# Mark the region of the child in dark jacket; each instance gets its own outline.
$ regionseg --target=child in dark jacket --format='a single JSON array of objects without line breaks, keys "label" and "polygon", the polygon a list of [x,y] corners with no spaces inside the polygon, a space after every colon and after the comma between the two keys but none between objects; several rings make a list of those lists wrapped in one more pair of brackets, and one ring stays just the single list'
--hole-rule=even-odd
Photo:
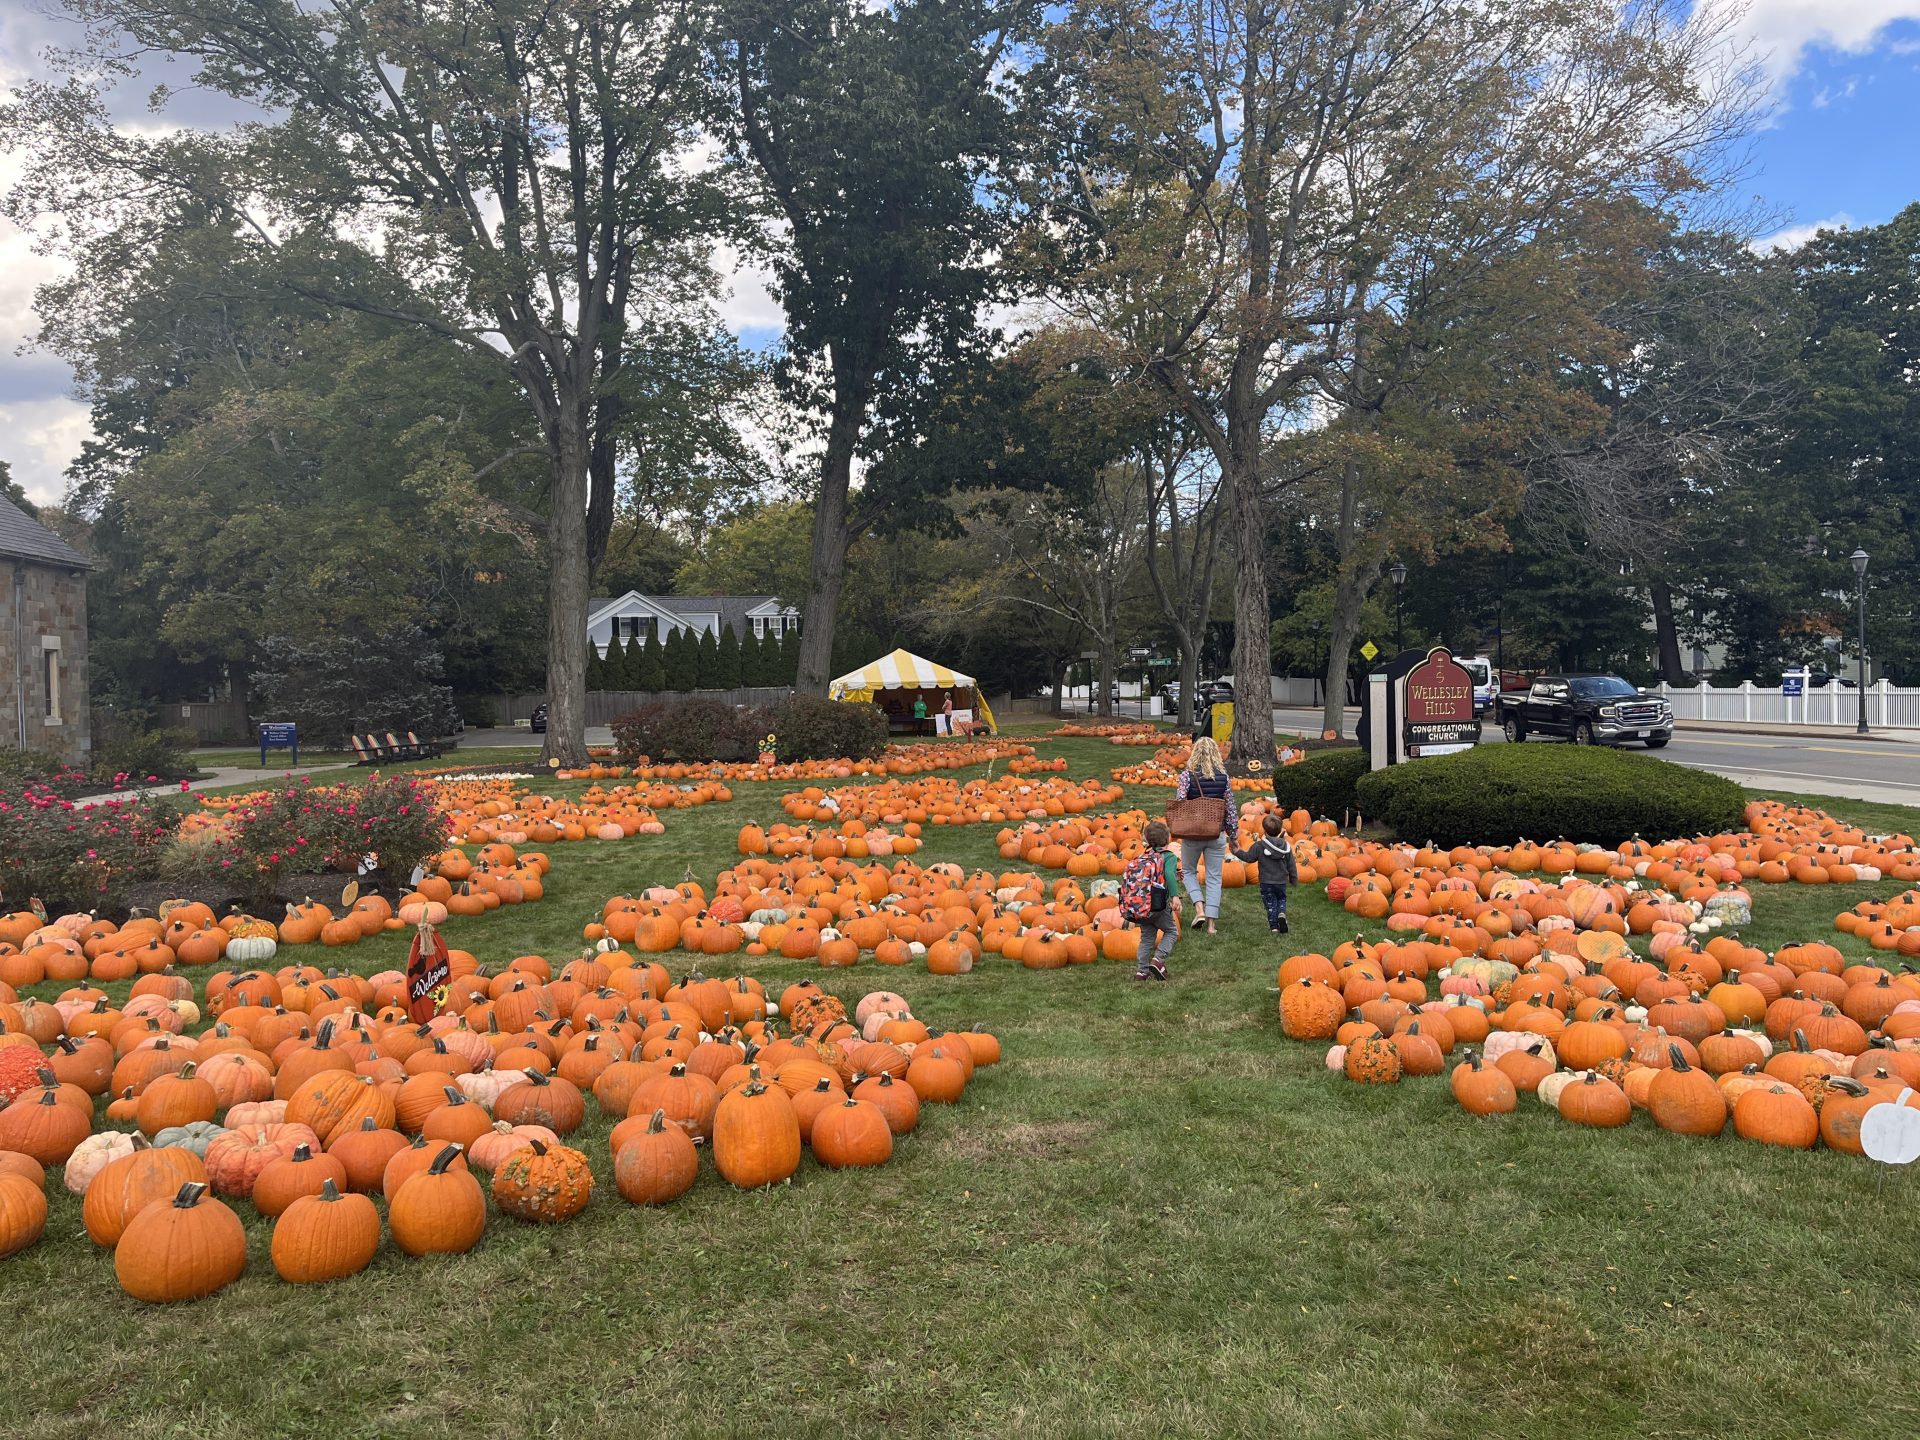
[{"label": "child in dark jacket", "polygon": [[1234,857],[1244,863],[1257,865],[1257,875],[1260,894],[1267,913],[1271,933],[1287,934],[1287,893],[1289,884],[1298,883],[1299,873],[1295,854],[1285,835],[1281,819],[1277,814],[1268,813],[1262,820],[1263,838],[1248,847],[1234,852]]}]

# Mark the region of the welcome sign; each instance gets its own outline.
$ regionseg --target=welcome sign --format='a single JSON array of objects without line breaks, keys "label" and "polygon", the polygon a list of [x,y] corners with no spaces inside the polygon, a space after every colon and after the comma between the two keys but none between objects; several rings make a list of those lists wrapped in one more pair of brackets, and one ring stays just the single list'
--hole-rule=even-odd
[{"label": "welcome sign", "polygon": [[1445,646],[1435,646],[1402,677],[1401,709],[1408,755],[1443,753],[1439,747],[1453,748],[1475,744],[1481,729],[1474,713],[1473,678]]}]

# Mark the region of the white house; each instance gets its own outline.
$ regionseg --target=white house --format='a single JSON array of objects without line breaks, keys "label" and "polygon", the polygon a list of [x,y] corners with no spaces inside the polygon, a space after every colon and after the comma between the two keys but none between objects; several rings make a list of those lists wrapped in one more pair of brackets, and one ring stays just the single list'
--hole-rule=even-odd
[{"label": "white house", "polygon": [[610,640],[618,635],[623,644],[656,636],[663,642],[674,630],[690,632],[694,637],[711,632],[717,639],[729,624],[742,642],[750,636],[779,639],[800,629],[799,610],[773,596],[650,596],[630,591],[621,596],[590,598],[587,617],[588,641],[604,656]]}]

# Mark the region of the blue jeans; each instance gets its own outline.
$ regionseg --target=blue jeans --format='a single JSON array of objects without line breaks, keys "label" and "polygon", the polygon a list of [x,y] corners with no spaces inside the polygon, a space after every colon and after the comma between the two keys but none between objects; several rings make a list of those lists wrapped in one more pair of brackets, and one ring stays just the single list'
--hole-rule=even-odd
[{"label": "blue jeans", "polygon": [[1259,886],[1260,896],[1265,907],[1270,928],[1277,928],[1278,923],[1286,918],[1288,885],[1284,884],[1263,884]]},{"label": "blue jeans", "polygon": [[[1185,894],[1190,897],[1201,897],[1199,903],[1206,918],[1217,918],[1219,913],[1223,866],[1226,853],[1226,838],[1224,834],[1206,840],[1181,839],[1180,844],[1180,875]],[[1196,865],[1203,857],[1205,862],[1204,896]]]},{"label": "blue jeans", "polygon": [[1140,936],[1135,972],[1141,976],[1147,975],[1151,969],[1165,971],[1165,963],[1178,936],[1171,905],[1151,914],[1146,920],[1139,922]]}]

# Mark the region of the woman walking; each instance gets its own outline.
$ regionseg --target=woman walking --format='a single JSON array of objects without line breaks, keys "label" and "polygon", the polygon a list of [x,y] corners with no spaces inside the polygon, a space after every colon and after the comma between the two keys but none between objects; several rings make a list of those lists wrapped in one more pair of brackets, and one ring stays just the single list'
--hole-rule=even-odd
[{"label": "woman walking", "polygon": [[[1228,774],[1217,745],[1210,736],[1194,741],[1188,764],[1177,777],[1175,802],[1200,799],[1224,800],[1224,819],[1218,833],[1203,838],[1184,833],[1180,841],[1180,865],[1182,889],[1196,901],[1195,927],[1209,934],[1217,933],[1223,867],[1229,835],[1237,835],[1237,808]],[[1205,859],[1204,891],[1198,873],[1198,864]]]}]

